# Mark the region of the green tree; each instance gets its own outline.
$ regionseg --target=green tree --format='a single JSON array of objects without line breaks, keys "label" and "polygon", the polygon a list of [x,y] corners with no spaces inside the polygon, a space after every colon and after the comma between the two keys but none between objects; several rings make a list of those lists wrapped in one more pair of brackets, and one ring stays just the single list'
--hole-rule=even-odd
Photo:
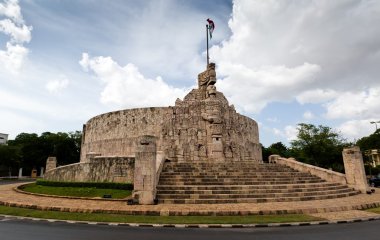
[{"label": "green tree", "polygon": [[302,124],[298,124],[298,130],[297,139],[291,142],[291,154],[298,160],[306,163],[325,168],[331,168],[337,171],[343,172],[344,170],[342,156],[342,151],[345,146],[348,146],[348,144],[338,133],[334,131],[329,127],[321,125],[317,126],[310,124],[300,123]]},{"label": "green tree", "polygon": [[266,147],[262,146],[262,151],[263,159],[264,161],[268,161],[269,156],[274,154],[279,155],[283,157],[289,157],[289,149],[281,142],[271,144],[268,148],[264,148]]},{"label": "green tree", "polygon": [[21,167],[25,170],[24,173],[30,172],[32,168],[40,169],[40,167],[45,167],[47,157],[52,156],[56,156],[59,165],[64,165],[76,162],[79,162],[80,158],[81,134],[80,130],[75,132],[66,133],[58,132],[59,133],[44,132],[39,136],[34,133],[21,133],[13,140],[9,141],[9,146],[16,146],[19,148],[20,162]]},{"label": "green tree", "polygon": [[374,132],[374,133],[360,139],[355,143],[360,147],[360,149],[363,151],[373,149],[380,149],[380,129],[379,129]]},{"label": "green tree", "polygon": [[364,137],[358,140],[356,143],[360,148],[363,154],[363,158],[365,163],[366,173],[370,175],[376,175],[380,173],[380,166],[374,167],[373,167],[371,163],[371,159],[369,157],[365,152],[372,149],[380,149],[380,129],[377,129],[374,133]]},{"label": "green tree", "polygon": [[16,146],[0,145],[0,176],[14,175],[17,174],[20,163],[21,158],[20,155],[20,151],[19,147]]}]

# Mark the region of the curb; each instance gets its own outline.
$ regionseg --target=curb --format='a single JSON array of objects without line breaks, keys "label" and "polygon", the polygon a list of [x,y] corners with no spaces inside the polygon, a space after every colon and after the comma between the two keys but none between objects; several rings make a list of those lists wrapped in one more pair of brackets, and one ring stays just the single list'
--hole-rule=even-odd
[{"label": "curb", "polygon": [[334,207],[316,208],[280,210],[247,210],[243,211],[239,210],[225,211],[187,211],[165,210],[136,210],[132,209],[128,210],[95,209],[68,208],[66,207],[43,207],[36,204],[23,204],[5,201],[0,200],[0,205],[12,207],[17,207],[30,209],[67,212],[88,213],[88,212],[95,213],[118,214],[137,215],[160,216],[230,216],[253,215],[270,215],[293,214],[309,214],[321,212],[336,212],[352,210],[363,210],[371,208],[375,208],[380,207],[380,202],[366,203],[355,205]]},{"label": "curb", "polygon": [[15,216],[9,215],[4,215],[0,214],[0,222],[16,220],[33,221],[37,222],[56,223],[77,224],[100,225],[112,226],[121,227],[140,227],[163,228],[255,228],[278,227],[284,227],[307,226],[335,224],[355,223],[359,222],[376,221],[380,220],[380,216],[374,217],[349,219],[345,220],[327,221],[302,222],[280,223],[256,224],[159,224],[137,223],[129,223],[107,222],[99,222],[79,221],[67,220],[49,219],[26,217]]}]

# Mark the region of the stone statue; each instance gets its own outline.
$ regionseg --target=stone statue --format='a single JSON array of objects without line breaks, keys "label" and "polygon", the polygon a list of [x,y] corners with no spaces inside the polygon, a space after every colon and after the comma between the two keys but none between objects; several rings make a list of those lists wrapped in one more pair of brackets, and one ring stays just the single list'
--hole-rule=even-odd
[{"label": "stone statue", "polygon": [[204,86],[206,87],[210,85],[214,85],[216,82],[216,76],[215,67],[215,63],[209,63],[209,64],[206,70],[198,75],[198,88],[202,88]]}]

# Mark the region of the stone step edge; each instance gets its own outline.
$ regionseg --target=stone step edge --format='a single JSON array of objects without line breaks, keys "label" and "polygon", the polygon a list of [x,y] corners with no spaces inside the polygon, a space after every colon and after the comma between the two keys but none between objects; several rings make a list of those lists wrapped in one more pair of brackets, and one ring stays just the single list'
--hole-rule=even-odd
[{"label": "stone step edge", "polygon": [[[357,190],[356,192],[346,193],[332,194],[312,196],[304,196],[304,198],[314,198],[316,199],[311,199],[299,200],[303,197],[282,197],[260,198],[247,198],[213,199],[193,199],[189,198],[177,199],[173,198],[165,199],[158,199],[158,202],[162,204],[191,204],[197,205],[198,204],[230,204],[249,203],[260,204],[260,203],[283,202],[296,202],[315,201],[331,199],[338,199],[353,196],[361,193]],[[228,200],[240,200],[240,202],[220,202],[222,201],[226,201]],[[266,200],[263,202],[250,202],[250,200]],[[184,203],[172,203],[172,201],[185,201]],[[196,201],[198,202],[191,203],[192,200]],[[279,200],[280,199],[287,199],[285,200]],[[345,196],[338,196],[343,195]]]},{"label": "stone step edge", "polygon": [[[335,195],[343,194],[348,193],[357,192],[357,191],[350,189],[345,189],[341,190],[337,190],[339,191],[333,190],[324,191],[304,192],[295,192],[287,193],[289,192],[279,193],[258,193],[260,194],[250,192],[246,194],[246,193],[241,194],[227,193],[220,193],[192,194],[183,194],[169,193],[171,194],[163,193],[157,193],[157,196],[167,199],[177,199],[173,196],[190,196],[185,198],[188,199],[194,199],[191,197],[201,196],[205,197],[206,196],[214,196],[225,197],[227,198],[216,198],[219,199],[228,199],[227,197],[230,197],[231,199],[252,198],[254,199],[259,198],[268,198],[268,195],[272,196],[269,198],[275,198],[290,197],[288,196],[282,196],[285,195],[295,195],[294,197],[301,195],[304,197],[316,196]],[[263,197],[249,197],[249,195],[259,195]],[[205,199],[207,200],[209,198],[195,198],[198,199]],[[245,197],[231,197],[234,196],[240,196],[238,195],[243,196]],[[165,198],[168,197],[170,198]]]},{"label": "stone step edge", "polygon": [[197,188],[202,187],[227,187],[241,187],[246,188],[255,187],[253,188],[260,187],[266,187],[270,186],[283,187],[293,187],[293,190],[294,189],[298,189],[306,187],[315,187],[315,185],[320,185],[322,184],[326,186],[342,186],[342,184],[338,183],[327,182],[323,182],[319,183],[306,183],[306,186],[294,188],[295,186],[304,185],[305,183],[298,184],[300,183],[292,184],[281,184],[271,185],[267,184],[261,185],[231,185],[227,184],[221,185],[160,185],[162,184],[157,185],[157,188],[162,188],[169,187],[173,188],[174,187],[184,187],[188,188],[195,187]]},{"label": "stone step edge", "polygon": [[[336,196],[336,198],[340,198],[339,195],[354,195],[358,194],[356,191],[347,190],[349,191],[335,192],[327,192],[325,193],[321,191],[317,192],[312,192],[308,194],[302,193],[280,193],[258,194],[250,194],[252,193],[246,194],[166,194],[158,193],[156,198],[160,201],[171,200],[175,201],[176,200],[189,200],[208,201],[239,200],[243,199],[246,200],[265,199],[269,201],[277,198],[281,199],[283,198],[288,199],[297,198],[295,199],[302,198],[311,198],[309,197],[315,198],[332,196]],[[304,201],[303,199],[298,201]]]},{"label": "stone step edge", "polygon": [[[134,215],[166,216],[230,216],[253,215],[270,215],[293,214],[311,214],[323,212],[336,212],[354,210],[364,210],[366,209],[380,207],[380,201],[374,201],[376,202],[333,207],[312,208],[296,209],[265,210],[237,210],[219,211],[205,210],[195,211],[184,210],[180,211],[170,210],[124,210],[102,209],[84,209],[78,208],[56,207],[42,207],[38,205],[34,204],[22,204],[15,202],[5,202],[0,200],[0,205],[12,207],[16,207],[40,210],[51,211],[71,212],[84,213],[108,213]],[[237,204],[218,204],[221,205],[239,205]],[[166,203],[165,205],[167,208],[168,206]],[[177,206],[179,204],[172,204]]]}]

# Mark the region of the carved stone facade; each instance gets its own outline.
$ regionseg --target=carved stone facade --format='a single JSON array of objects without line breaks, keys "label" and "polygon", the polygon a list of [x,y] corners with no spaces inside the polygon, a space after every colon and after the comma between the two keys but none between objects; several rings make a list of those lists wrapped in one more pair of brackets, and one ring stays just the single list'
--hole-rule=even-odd
[{"label": "carved stone facade", "polygon": [[[130,109],[101,114],[90,119],[83,127],[83,131],[80,163],[54,168],[48,159],[45,178],[50,180],[65,181],[92,181],[131,182],[144,176],[140,171],[141,167],[134,165],[134,161],[139,158],[140,136],[152,136],[155,142],[157,178],[165,160],[169,160],[173,162],[209,162],[244,161],[262,162],[261,146],[259,140],[258,125],[254,120],[239,114],[235,110],[222,93],[217,91],[215,85],[216,81],[215,64],[211,63],[206,70],[198,75],[198,88],[191,91],[185,96],[183,100],[177,99],[174,106]],[[136,163],[141,165],[145,161],[140,161]],[[155,178],[152,174],[151,179]],[[140,200],[146,202],[150,201]]]},{"label": "carved stone facade", "polygon": [[224,95],[216,90],[215,84],[216,82],[215,63],[210,63],[207,69],[198,75],[198,89],[192,89],[183,100],[177,99],[174,107],[144,108],[124,110],[103,114],[90,119],[84,126],[83,131],[81,162],[87,162],[92,156],[111,156],[134,157],[136,150],[136,143],[139,136],[146,135],[156,136],[157,142],[157,151],[163,152],[165,159],[181,162],[196,161],[214,161],[218,162],[229,161],[253,161],[262,162],[262,156],[257,123],[253,120],[237,113],[232,105],[230,106]]}]

